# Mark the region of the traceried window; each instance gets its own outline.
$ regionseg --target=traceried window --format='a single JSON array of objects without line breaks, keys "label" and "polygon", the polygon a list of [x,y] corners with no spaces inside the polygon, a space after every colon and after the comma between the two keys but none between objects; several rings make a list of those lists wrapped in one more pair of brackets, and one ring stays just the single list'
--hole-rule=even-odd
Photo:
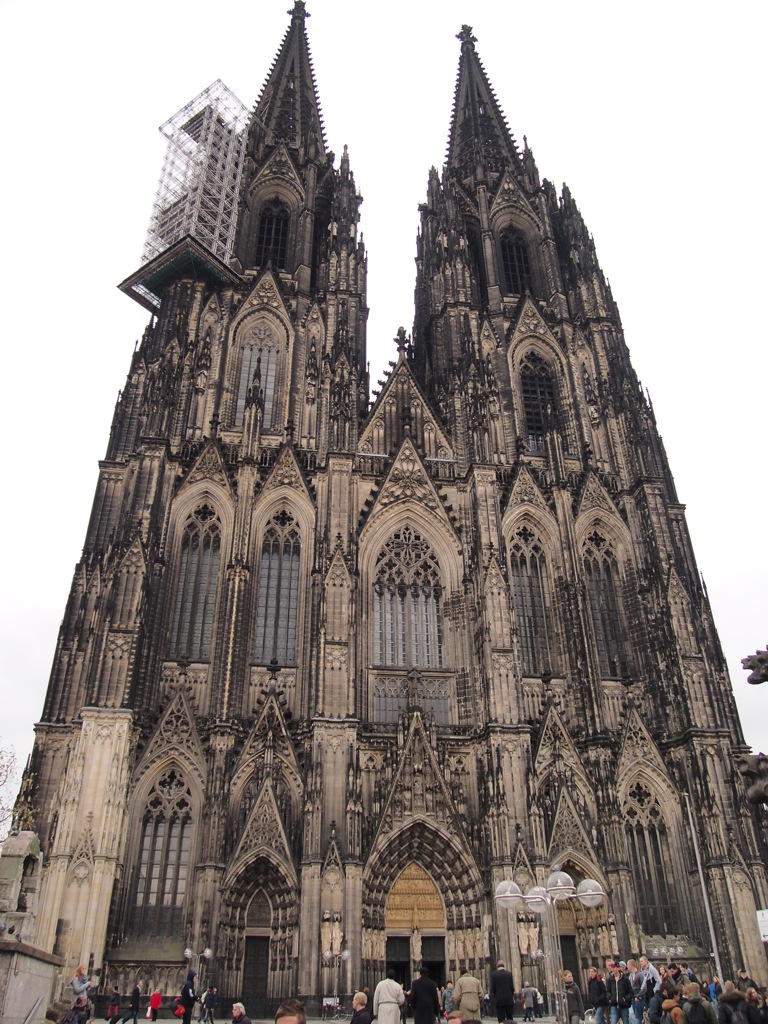
[{"label": "traceried window", "polygon": [[235,418],[235,426],[242,426],[246,399],[249,389],[256,389],[262,402],[263,412],[263,430],[269,430],[272,425],[275,385],[278,357],[278,340],[270,326],[264,323],[259,323],[250,330],[243,346]]},{"label": "traceried window", "polygon": [[645,934],[654,935],[677,934],[682,928],[674,885],[668,883],[674,876],[666,825],[657,799],[639,779],[629,791],[623,807],[626,833],[641,922]]},{"label": "traceried window", "polygon": [[442,588],[438,561],[429,544],[410,526],[405,526],[392,535],[379,553],[374,581],[373,635],[375,664],[382,666],[436,668],[442,667],[442,623],[441,604]]},{"label": "traceried window", "polygon": [[290,214],[288,208],[283,204],[276,200],[263,205],[260,216],[255,257],[255,265],[262,266],[270,259],[275,269],[285,269],[286,262]]},{"label": "traceried window", "polygon": [[517,633],[521,657],[522,674],[526,676],[539,676],[553,668],[550,644],[551,631],[548,606],[550,587],[549,571],[540,540],[524,525],[515,533],[510,546],[510,576]]},{"label": "traceried window", "polygon": [[173,937],[184,931],[184,907],[190,872],[190,855],[192,828],[190,789],[179,770],[172,768],[165,772],[155,784],[149,795],[143,819],[139,854],[132,905],[132,933],[137,936]]},{"label": "traceried window", "polygon": [[262,546],[257,589],[254,660],[256,664],[268,665],[274,661],[280,666],[295,665],[298,606],[300,560],[300,538],[294,519],[289,513],[283,511],[273,518],[266,529]]},{"label": "traceried window", "polygon": [[522,233],[513,229],[503,231],[500,237],[500,243],[506,290],[507,294],[522,294],[531,288],[530,269],[528,248]]},{"label": "traceried window", "polygon": [[542,358],[532,351],[526,356],[521,369],[521,387],[527,443],[531,451],[543,451],[546,432],[557,419],[556,390],[554,378],[551,370]]},{"label": "traceried window", "polygon": [[588,539],[584,555],[585,577],[598,653],[600,670],[603,678],[619,678],[625,675],[628,668],[617,589],[618,571],[615,560],[606,540],[595,530]]},{"label": "traceried window", "polygon": [[209,659],[218,585],[221,542],[221,524],[215,511],[210,505],[202,504],[197,508],[184,527],[174,607],[169,656],[194,661],[203,661]]}]

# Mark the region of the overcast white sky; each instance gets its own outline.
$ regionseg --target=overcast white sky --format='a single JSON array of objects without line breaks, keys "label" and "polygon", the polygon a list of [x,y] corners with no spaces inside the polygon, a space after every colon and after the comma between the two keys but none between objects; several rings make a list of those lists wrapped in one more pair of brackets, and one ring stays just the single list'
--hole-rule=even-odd
[{"label": "overcast white sky", "polygon": [[[768,752],[768,686],[749,687],[739,659],[768,643],[768,549],[764,529],[767,492],[765,400],[768,365],[765,312],[766,250],[766,5],[750,0],[719,4],[677,0],[636,5],[590,0],[538,3],[308,0],[308,30],[329,147],[339,155],[347,142],[358,189],[363,193],[362,226],[369,254],[369,345],[373,386],[393,353],[397,326],[412,327],[417,204],[425,198],[428,169],[444,159],[463,23],[472,24],[482,60],[516,139],[526,134],[542,176],[569,186],[596,241],[598,258],[613,287],[636,369],[652,400],[718,626],[749,744]],[[2,115],[2,251],[5,442],[1,659],[3,703],[0,734],[26,760],[43,702],[59,624],[85,533],[100,459],[105,453],[113,406],[148,315],[114,286],[137,268],[165,147],[156,128],[218,76],[252,107],[287,27],[293,1],[132,0],[131,4],[0,0]]]}]

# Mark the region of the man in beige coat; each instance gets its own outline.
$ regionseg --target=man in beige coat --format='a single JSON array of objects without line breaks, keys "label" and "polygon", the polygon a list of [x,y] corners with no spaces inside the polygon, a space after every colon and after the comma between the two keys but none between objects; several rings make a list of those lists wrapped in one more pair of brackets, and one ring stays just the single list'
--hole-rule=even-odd
[{"label": "man in beige coat", "polygon": [[379,982],[375,989],[373,1003],[373,1013],[378,1020],[379,1024],[400,1024],[401,1017],[400,1008],[405,1001],[405,997],[402,986],[395,981],[395,974],[393,970],[388,970],[387,978]]},{"label": "man in beige coat", "polygon": [[480,1020],[484,991],[479,981],[467,971],[459,979],[454,990],[454,1006],[462,1011],[465,1020]]}]

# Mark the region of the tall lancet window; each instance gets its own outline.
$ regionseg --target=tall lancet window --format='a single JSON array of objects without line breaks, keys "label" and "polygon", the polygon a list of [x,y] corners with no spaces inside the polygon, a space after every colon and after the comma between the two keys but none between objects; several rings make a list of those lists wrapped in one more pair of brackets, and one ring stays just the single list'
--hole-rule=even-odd
[{"label": "tall lancet window", "polygon": [[155,783],[149,795],[143,819],[138,863],[135,870],[134,896],[132,902],[132,933],[137,936],[173,937],[184,931],[184,909],[190,870],[190,856],[192,829],[192,801],[189,787],[180,771],[170,767]]},{"label": "tall lancet window", "polygon": [[675,869],[671,859],[667,829],[658,800],[639,779],[627,793],[623,807],[626,834],[641,923],[647,935],[666,935],[678,933],[682,928],[675,888],[668,880],[675,878]]},{"label": "tall lancet window", "polygon": [[515,533],[510,546],[510,577],[517,634],[523,675],[540,677],[544,672],[552,671],[551,637],[552,633],[549,616],[550,580],[547,562],[539,539],[524,525]]},{"label": "tall lancet window", "polygon": [[255,256],[255,262],[257,266],[262,266],[270,260],[274,269],[284,269],[286,264],[290,215],[288,208],[277,200],[264,203],[260,215]]},{"label": "tall lancet window", "polygon": [[531,284],[528,248],[524,238],[520,232],[513,229],[507,229],[500,235],[500,243],[506,290],[508,294],[522,294],[527,290],[531,290]]},{"label": "tall lancet window", "polygon": [[269,430],[272,426],[279,342],[272,328],[267,323],[259,323],[248,332],[243,346],[235,418],[235,426],[242,426],[247,393],[252,388],[259,389],[263,410],[262,424],[265,431]]},{"label": "tall lancet window", "polygon": [[532,351],[526,356],[521,369],[521,388],[527,441],[530,451],[543,451],[546,432],[557,419],[556,390],[554,378],[551,370],[542,358]]},{"label": "tall lancet window", "polygon": [[256,664],[267,665],[274,661],[281,666],[295,664],[298,608],[300,562],[300,537],[293,518],[284,510],[273,518],[266,529],[262,546],[257,589],[254,658]]},{"label": "tall lancet window", "polygon": [[215,510],[209,505],[201,503],[186,523],[183,533],[174,606],[169,656],[194,661],[204,661],[209,658],[213,629],[219,574],[221,546],[221,524]]},{"label": "tall lancet window", "polygon": [[401,667],[438,668],[443,664],[442,638],[441,581],[438,561],[429,544],[411,527],[406,525],[391,536],[378,555],[374,582],[373,635],[375,665]]},{"label": "tall lancet window", "polygon": [[605,538],[595,530],[588,539],[584,555],[585,576],[598,654],[600,670],[603,678],[621,678],[628,670],[626,646],[624,640],[618,590],[619,575],[615,559]]}]

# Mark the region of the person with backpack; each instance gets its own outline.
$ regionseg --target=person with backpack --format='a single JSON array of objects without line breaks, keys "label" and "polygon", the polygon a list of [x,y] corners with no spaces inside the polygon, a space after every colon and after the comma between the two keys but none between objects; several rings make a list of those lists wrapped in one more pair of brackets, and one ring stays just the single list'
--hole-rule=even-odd
[{"label": "person with backpack", "polygon": [[715,1010],[708,1000],[702,998],[699,984],[691,982],[688,988],[687,998],[683,1005],[683,1016],[684,1024],[717,1024],[717,1015]]},{"label": "person with backpack", "polygon": [[726,981],[721,995],[719,999],[717,1012],[718,1024],[748,1024],[747,1007],[744,995],[731,981]]},{"label": "person with backpack", "polygon": [[672,991],[662,1003],[662,1011],[660,1024],[684,1024],[683,1017],[683,1012],[680,1003],[682,996],[682,987],[675,987]]}]

